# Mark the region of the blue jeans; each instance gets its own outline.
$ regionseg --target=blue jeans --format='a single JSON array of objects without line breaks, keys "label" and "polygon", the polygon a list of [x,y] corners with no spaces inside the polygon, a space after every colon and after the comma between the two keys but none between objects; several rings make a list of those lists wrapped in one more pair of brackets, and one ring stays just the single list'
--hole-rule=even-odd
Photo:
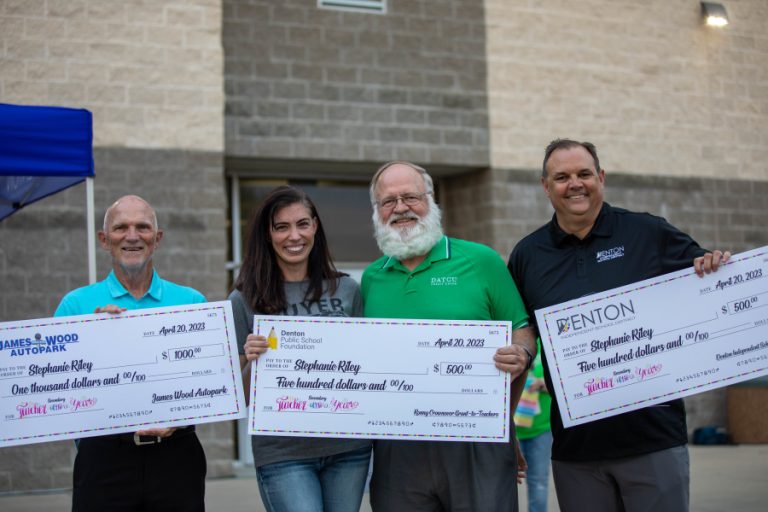
[{"label": "blue jeans", "polygon": [[549,469],[551,456],[552,436],[551,431],[547,431],[532,439],[520,440],[520,447],[526,459],[528,467],[526,478],[527,482],[528,508],[528,512],[546,512],[547,508]]},{"label": "blue jeans", "polygon": [[257,468],[257,474],[262,500],[267,512],[359,512],[369,467],[371,447],[361,449],[330,456],[273,463]]}]

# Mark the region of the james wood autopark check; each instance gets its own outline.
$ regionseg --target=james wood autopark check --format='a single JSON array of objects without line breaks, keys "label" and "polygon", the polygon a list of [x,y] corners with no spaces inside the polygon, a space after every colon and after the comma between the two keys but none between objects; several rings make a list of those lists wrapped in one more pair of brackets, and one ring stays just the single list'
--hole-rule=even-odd
[{"label": "james wood autopark check", "polygon": [[693,271],[693,267],[536,311],[536,317],[565,428],[762,376],[768,374],[768,246],[734,256],[716,272],[699,279]]},{"label": "james wood autopark check", "polygon": [[271,349],[259,358],[257,370],[252,373],[249,420],[250,434],[412,440],[505,442],[509,440],[510,420],[509,375],[496,369],[492,358],[497,349],[511,342],[511,323],[495,321],[467,321],[255,316],[253,331],[267,336]]},{"label": "james wood autopark check", "polygon": [[129,311],[116,315],[109,314],[87,315],[0,323],[0,447],[136,431],[158,426],[168,427],[220,421],[245,417],[246,412],[230,301]]}]

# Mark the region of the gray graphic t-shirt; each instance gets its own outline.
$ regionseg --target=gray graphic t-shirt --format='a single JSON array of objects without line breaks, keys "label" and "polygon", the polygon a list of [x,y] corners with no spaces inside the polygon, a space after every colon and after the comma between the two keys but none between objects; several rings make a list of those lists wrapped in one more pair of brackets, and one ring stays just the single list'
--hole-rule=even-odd
[{"label": "gray graphic t-shirt", "polygon": [[[251,436],[254,461],[256,467],[278,462],[293,460],[328,456],[372,446],[371,441],[354,439],[310,438],[269,436]],[[360,317],[363,313],[363,304],[358,284],[347,276],[340,278],[338,288],[333,296],[324,293],[319,301],[307,302],[304,298],[309,281],[285,283],[285,293],[288,306],[282,315],[291,316],[327,316]],[[244,345],[248,335],[253,329],[253,310],[246,303],[238,290],[234,290],[229,297],[232,304],[239,353],[244,355]]]}]

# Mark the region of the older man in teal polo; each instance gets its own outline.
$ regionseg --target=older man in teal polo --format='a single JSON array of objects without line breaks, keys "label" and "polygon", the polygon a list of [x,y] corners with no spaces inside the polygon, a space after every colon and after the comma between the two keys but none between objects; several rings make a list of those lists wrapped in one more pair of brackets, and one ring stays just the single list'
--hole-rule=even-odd
[{"label": "older man in teal polo", "polygon": [[[73,478],[73,512],[99,512],[109,510],[134,511],[180,511],[189,512],[203,511],[206,468],[205,455],[193,427],[144,430],[137,432],[79,439]],[[73,291],[64,296],[56,311],[56,317],[96,313],[119,314],[126,310],[140,309],[206,302],[204,296],[196,290],[163,280],[153,268],[153,255],[164,234],[158,227],[156,213],[148,203],[139,197],[129,195],[119,199],[109,207],[105,215],[103,229],[98,235],[102,248],[111,254],[112,270],[105,280]]]}]

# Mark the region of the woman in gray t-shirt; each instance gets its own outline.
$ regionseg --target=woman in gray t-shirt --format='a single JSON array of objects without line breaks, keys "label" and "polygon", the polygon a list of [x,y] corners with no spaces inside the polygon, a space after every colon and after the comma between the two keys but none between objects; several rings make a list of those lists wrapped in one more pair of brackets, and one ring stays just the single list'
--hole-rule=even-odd
[{"label": "woman in gray t-shirt", "polygon": [[[250,222],[246,250],[238,278],[229,299],[232,303],[245,389],[250,385],[251,363],[269,348],[265,336],[253,333],[253,314],[321,316],[362,316],[362,300],[357,283],[336,269],[331,260],[324,231],[315,206],[304,192],[293,187],[281,186],[271,192]],[[268,512],[319,510],[335,512],[357,512],[361,504],[371,451],[371,442],[367,440],[347,439],[252,436],[252,449],[263,503]]]}]

